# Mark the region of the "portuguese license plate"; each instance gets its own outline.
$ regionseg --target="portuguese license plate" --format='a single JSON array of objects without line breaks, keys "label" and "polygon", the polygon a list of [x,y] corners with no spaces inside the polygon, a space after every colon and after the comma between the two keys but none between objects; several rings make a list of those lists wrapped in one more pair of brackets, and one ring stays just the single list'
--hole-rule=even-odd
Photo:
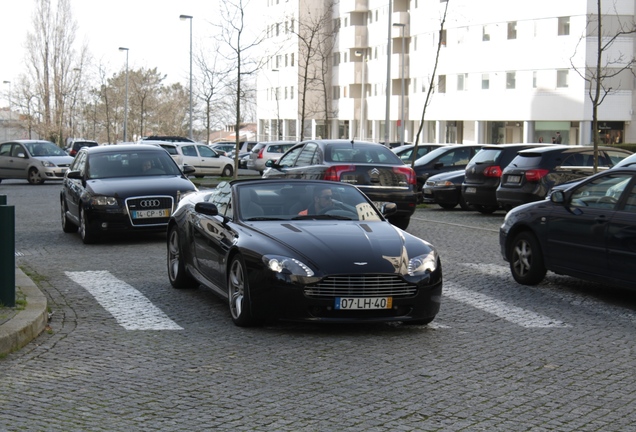
[{"label": "portuguese license plate", "polygon": [[150,210],[132,211],[132,217],[135,219],[158,218],[164,218],[170,216],[170,209],[153,209],[155,210]]},{"label": "portuguese license plate", "polygon": [[519,183],[521,180],[521,176],[515,175],[509,175],[507,178],[507,182],[512,183]]},{"label": "portuguese license plate", "polygon": [[381,297],[349,298],[337,297],[335,300],[335,310],[359,310],[390,309],[392,308],[392,297]]},{"label": "portuguese license plate", "polygon": [[476,193],[476,188],[474,187],[467,187],[465,190],[466,193]]}]

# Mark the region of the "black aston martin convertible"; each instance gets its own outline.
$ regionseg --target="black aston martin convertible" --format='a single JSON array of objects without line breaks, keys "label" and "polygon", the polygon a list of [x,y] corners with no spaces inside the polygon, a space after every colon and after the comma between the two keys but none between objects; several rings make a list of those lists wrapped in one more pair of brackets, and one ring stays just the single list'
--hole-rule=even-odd
[{"label": "black aston martin convertible", "polygon": [[439,312],[442,289],[442,272],[440,258],[431,244],[390,224],[386,218],[396,211],[395,203],[385,203],[379,211],[369,199],[355,187],[348,184],[314,180],[257,180],[223,181],[216,189],[191,193],[182,198],[168,225],[167,262],[169,280],[174,288],[192,288],[203,285],[227,300],[233,321],[237,326],[251,326],[276,319],[317,322],[354,322],[399,321],[411,324],[428,324]]}]

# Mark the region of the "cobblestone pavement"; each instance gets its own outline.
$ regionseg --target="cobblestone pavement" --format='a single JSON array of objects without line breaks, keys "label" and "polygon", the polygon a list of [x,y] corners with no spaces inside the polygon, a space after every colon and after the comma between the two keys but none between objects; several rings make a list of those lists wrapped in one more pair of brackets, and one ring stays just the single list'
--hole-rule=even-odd
[{"label": "cobblestone pavement", "polygon": [[[84,246],[77,235],[63,233],[59,221],[59,183],[30,186],[24,182],[3,181],[0,190],[16,208],[16,262],[28,271],[48,298],[52,313],[50,329],[24,348],[0,360],[0,430],[115,430],[356,431],[634,431],[636,405],[635,354],[636,294],[551,274],[536,288],[516,285],[499,254],[497,230],[505,214],[482,215],[477,213],[430,208],[418,210],[408,230],[437,246],[443,261],[445,284],[441,313],[430,326],[375,325],[327,326],[282,323],[252,330],[233,326],[226,305],[205,289],[183,291],[171,289],[165,271],[165,237],[160,235],[111,239],[103,244]],[[89,271],[104,271],[132,286],[182,330],[127,330],[85,289],[65,273]]]}]

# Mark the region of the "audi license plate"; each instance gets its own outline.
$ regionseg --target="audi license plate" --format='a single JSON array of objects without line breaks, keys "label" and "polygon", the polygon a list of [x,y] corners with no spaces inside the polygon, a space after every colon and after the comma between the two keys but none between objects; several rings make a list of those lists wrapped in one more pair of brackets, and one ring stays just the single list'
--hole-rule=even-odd
[{"label": "audi license plate", "polygon": [[347,298],[337,297],[335,300],[335,310],[361,310],[365,309],[369,310],[376,309],[392,309],[392,297],[383,297]]},{"label": "audi license plate", "polygon": [[135,219],[156,218],[164,218],[170,216],[170,209],[155,209],[153,210],[149,210],[133,211],[131,216]]},{"label": "audi license plate", "polygon": [[521,179],[521,176],[517,175],[509,175],[507,178],[507,182],[510,183],[520,183]]},{"label": "audi license plate", "polygon": [[474,187],[467,187],[465,190],[466,193],[472,193],[470,194],[476,193],[476,188]]}]

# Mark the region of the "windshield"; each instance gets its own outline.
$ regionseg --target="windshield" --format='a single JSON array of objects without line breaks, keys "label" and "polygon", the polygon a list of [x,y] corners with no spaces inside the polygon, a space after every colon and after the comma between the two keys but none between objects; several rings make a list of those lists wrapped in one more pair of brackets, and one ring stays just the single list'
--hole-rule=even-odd
[{"label": "windshield", "polygon": [[170,175],[175,176],[182,175],[178,167],[169,154],[162,150],[156,151],[144,151],[140,152],[136,151],[90,154],[88,158],[88,178],[93,179],[121,177]]},{"label": "windshield", "polygon": [[[337,183],[315,182],[299,182],[295,181],[290,183],[282,182],[268,182],[244,184],[236,186],[239,218],[246,221],[297,220],[308,219],[330,219],[363,221],[381,221],[382,217],[376,209],[357,188]],[[223,194],[218,193],[214,200],[221,202],[224,198]]]},{"label": "windshield", "polygon": [[24,144],[30,154],[35,157],[50,156],[68,156],[68,154],[60,148],[54,144],[50,142],[42,141],[44,142],[28,142]]}]

